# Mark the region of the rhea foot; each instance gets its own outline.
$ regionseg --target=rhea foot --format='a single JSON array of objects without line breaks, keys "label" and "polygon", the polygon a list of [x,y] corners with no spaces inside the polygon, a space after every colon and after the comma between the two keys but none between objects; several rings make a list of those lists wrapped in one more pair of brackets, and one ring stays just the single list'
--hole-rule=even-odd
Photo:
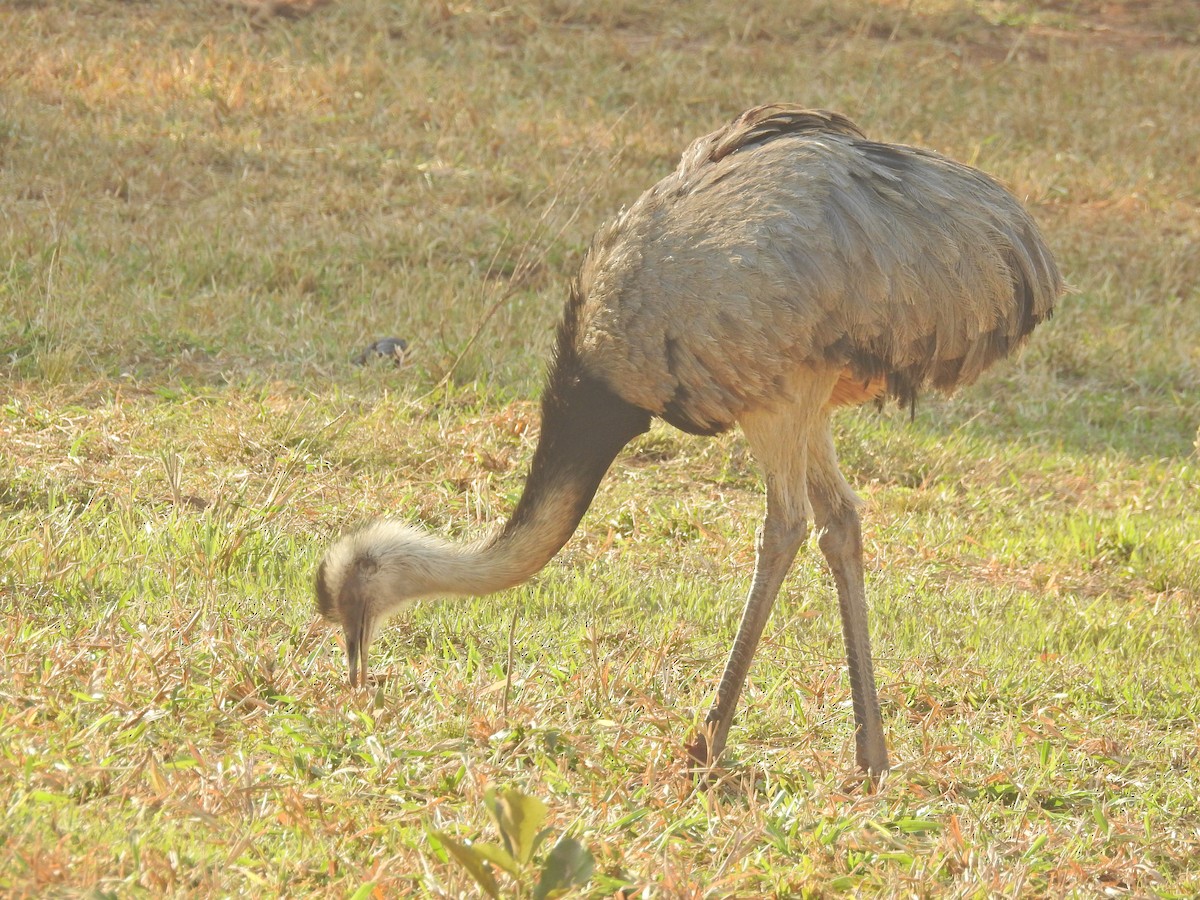
[{"label": "rhea foot", "polygon": [[700,783],[708,783],[711,779],[713,767],[720,755],[723,747],[718,746],[715,739],[718,726],[717,721],[707,721],[699,727],[686,747],[687,758],[691,765],[690,772]]}]

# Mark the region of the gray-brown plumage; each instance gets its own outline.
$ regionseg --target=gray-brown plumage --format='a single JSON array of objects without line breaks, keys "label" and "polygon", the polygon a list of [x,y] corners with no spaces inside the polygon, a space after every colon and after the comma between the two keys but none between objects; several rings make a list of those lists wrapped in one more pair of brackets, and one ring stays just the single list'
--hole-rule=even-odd
[{"label": "gray-brown plumage", "polygon": [[889,768],[870,656],[857,499],[838,469],[828,420],[834,408],[890,395],[907,404],[926,386],[948,391],[973,381],[1049,316],[1064,284],[1036,226],[1015,199],[987,175],[929,151],[869,141],[846,117],[783,105],[754,108],[687,148],[677,168],[597,234],[565,309],[543,400],[542,430],[523,494],[511,519],[491,537],[461,548],[400,524],[379,521],[336,542],[316,577],[320,612],[344,627],[353,683],[366,676],[366,652],[380,622],[419,596],[489,593],[519,583],[540,569],[571,536],[617,452],[657,416],[691,433],[713,434],[739,424],[765,473],[767,502],[749,599],[711,711],[688,751],[700,763],[710,763],[723,749],[741,688],[778,589],[812,526],[837,585],[854,706],[857,760],[870,773]]}]

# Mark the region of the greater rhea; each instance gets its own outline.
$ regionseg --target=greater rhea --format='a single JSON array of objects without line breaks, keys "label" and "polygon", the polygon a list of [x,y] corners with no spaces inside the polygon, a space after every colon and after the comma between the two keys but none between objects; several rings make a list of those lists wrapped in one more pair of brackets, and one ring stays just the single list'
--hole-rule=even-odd
[{"label": "greater rhea", "polygon": [[617,453],[657,417],[690,434],[713,435],[739,425],[765,476],[766,512],[756,540],[756,563],[749,597],[709,714],[687,749],[695,762],[709,766],[724,749],[740,691],[779,588],[811,526],[836,583],[852,693],[857,763],[876,776],[889,767],[870,650],[858,500],[839,469],[829,423],[835,408],[891,398],[910,406],[923,388],[950,391],[975,380],[991,363],[1007,355],[1051,312],[1064,283],[1038,228],[1016,199],[987,174],[925,149],[871,141],[842,114],[774,104],[749,110],[687,147],[677,168],[597,233],[563,311],[541,407],[541,429],[522,495],[509,520],[485,539],[459,546],[395,521],[376,521],[337,540],[325,557],[315,578],[319,612],[343,628],[352,686],[366,680],[367,652],[383,621],[420,597],[488,594],[520,584],[542,568],[571,537]]}]

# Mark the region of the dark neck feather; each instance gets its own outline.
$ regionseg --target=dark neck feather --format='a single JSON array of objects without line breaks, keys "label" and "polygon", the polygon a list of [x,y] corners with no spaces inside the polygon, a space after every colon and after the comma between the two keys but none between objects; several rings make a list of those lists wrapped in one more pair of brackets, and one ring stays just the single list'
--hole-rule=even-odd
[{"label": "dark neck feather", "polygon": [[522,582],[544,566],[571,537],[593,498],[602,479],[623,446],[650,427],[650,413],[623,400],[606,383],[586,372],[577,352],[582,299],[577,287],[573,292],[558,329],[555,352],[543,396],[541,429],[525,488],[514,512],[502,530],[483,547],[483,553],[495,563],[495,572],[504,571],[506,586]]},{"label": "dark neck feather", "polygon": [[555,386],[544,396],[541,431],[523,494],[504,532],[523,528],[539,518],[539,511],[549,505],[560,507],[564,526],[569,524],[571,530],[562,536],[564,544],[590,504],[603,477],[619,452],[631,439],[649,429],[650,413],[624,401],[601,382],[583,375],[566,386]]}]

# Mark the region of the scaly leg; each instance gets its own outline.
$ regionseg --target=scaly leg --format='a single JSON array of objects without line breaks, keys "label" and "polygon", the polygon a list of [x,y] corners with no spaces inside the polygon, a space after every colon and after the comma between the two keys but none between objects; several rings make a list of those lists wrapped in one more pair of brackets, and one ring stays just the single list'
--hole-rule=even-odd
[{"label": "scaly leg", "polygon": [[859,766],[874,777],[889,770],[889,764],[871,656],[864,577],[861,531],[856,496],[840,473],[830,432],[827,427],[813,429],[809,445],[808,492],[814,511],[814,519],[819,532],[818,543],[833,573],[837,589],[851,686],[856,732],[856,758]]},{"label": "scaly leg", "polygon": [[724,749],[736,706],[758,644],[782,582],[807,534],[807,525],[804,519],[795,520],[781,512],[778,501],[772,501],[773,491],[768,487],[767,513],[756,539],[756,565],[752,585],[739,627],[718,688],[716,702],[706,717],[705,726],[695,736],[688,749],[690,757],[699,765],[710,766]]},{"label": "scaly leg", "polygon": [[822,380],[815,380],[802,386],[792,407],[749,414],[740,422],[751,448],[764,471],[767,498],[765,519],[757,534],[755,574],[739,628],[718,687],[716,702],[688,749],[693,762],[709,767],[724,749],[738,699],[769,615],[782,583],[808,533],[808,523],[811,511],[806,494],[806,462],[809,432],[830,387]]}]

